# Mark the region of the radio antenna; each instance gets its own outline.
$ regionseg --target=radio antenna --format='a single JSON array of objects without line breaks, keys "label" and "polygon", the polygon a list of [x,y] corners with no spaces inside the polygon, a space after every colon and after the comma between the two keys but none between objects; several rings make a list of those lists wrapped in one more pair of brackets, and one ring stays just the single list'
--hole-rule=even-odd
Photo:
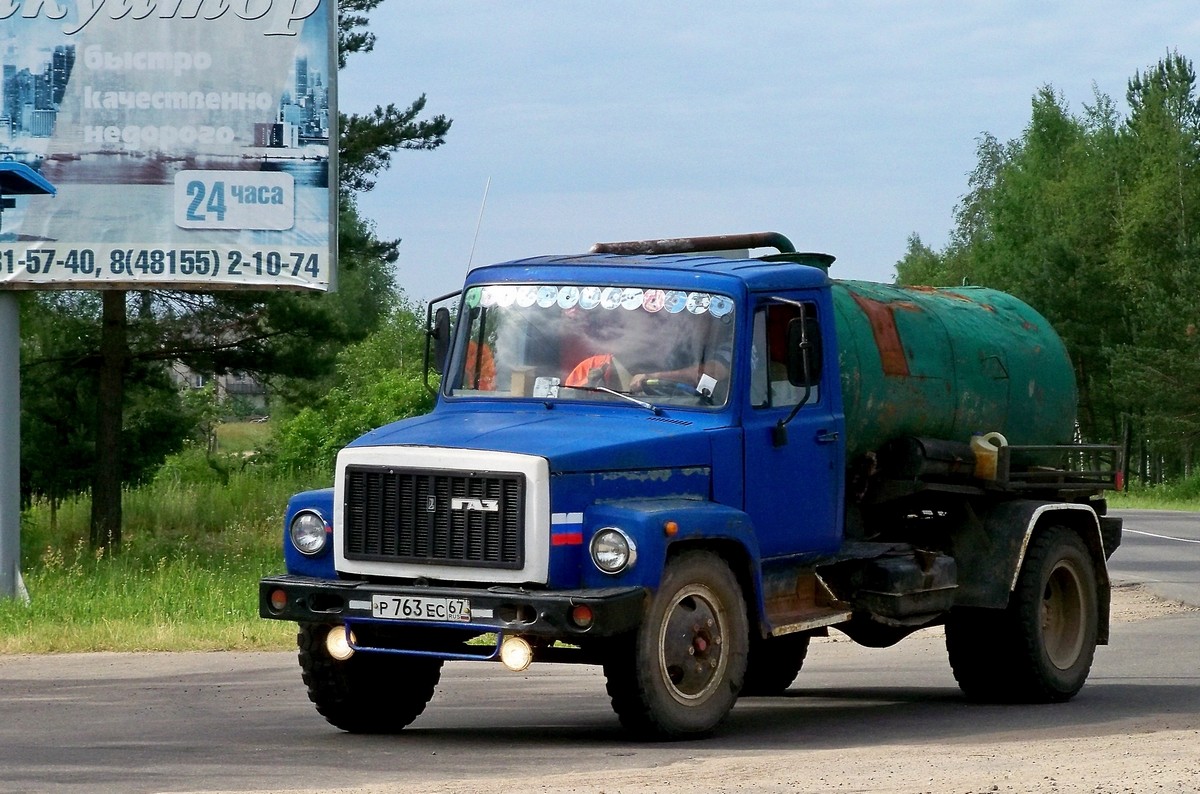
[{"label": "radio antenna", "polygon": [[480,230],[482,219],[486,205],[491,180],[488,176],[485,187],[473,240],[468,261],[467,269],[470,270],[473,262],[473,258]]}]

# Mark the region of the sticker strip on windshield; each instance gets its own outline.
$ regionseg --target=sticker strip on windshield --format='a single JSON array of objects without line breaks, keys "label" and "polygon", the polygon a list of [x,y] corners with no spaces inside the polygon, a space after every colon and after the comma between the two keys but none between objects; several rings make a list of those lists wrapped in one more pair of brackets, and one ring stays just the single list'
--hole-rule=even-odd
[{"label": "sticker strip on windshield", "polygon": [[482,287],[471,287],[466,294],[467,308],[509,307],[513,305],[525,309],[535,306],[545,309],[556,307],[563,310],[577,308],[588,311],[598,308],[611,311],[619,308],[631,311],[641,310],[651,313],[663,311],[674,315],[685,311],[692,314],[710,314],[718,319],[731,314],[734,308],[734,301],[727,296],[703,292],[622,287],[531,285],[493,285]]}]

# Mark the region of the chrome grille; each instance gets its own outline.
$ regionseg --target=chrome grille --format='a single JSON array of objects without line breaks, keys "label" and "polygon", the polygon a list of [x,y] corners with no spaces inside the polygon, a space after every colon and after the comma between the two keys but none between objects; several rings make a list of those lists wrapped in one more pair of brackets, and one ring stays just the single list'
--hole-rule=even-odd
[{"label": "chrome grille", "polygon": [[524,475],[517,473],[471,472],[440,470],[393,469],[384,467],[350,466],[346,467],[343,512],[343,548],[346,559],[509,569],[521,569],[524,564]]}]

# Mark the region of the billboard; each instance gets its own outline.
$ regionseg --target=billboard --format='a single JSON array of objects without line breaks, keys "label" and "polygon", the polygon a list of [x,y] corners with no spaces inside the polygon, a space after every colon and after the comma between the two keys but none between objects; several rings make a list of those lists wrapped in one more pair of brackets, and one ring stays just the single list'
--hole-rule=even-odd
[{"label": "billboard", "polygon": [[0,161],[27,165],[52,190],[0,196],[0,287],[90,289],[204,289],[263,288],[330,289],[334,282],[336,205],[336,0],[0,0]]}]

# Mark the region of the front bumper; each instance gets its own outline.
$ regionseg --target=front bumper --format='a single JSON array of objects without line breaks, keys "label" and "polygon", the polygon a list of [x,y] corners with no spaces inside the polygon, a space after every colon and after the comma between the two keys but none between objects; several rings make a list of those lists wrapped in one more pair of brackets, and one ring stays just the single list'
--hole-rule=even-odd
[{"label": "front bumper", "polygon": [[[647,592],[644,588],[632,587],[562,591],[530,591],[514,587],[471,588],[381,584],[367,581],[321,579],[292,575],[278,575],[260,579],[259,594],[260,617],[308,623],[345,624],[368,623],[400,629],[442,628],[516,634],[573,642],[590,637],[614,636],[631,631],[639,625]],[[372,610],[373,596],[393,598],[468,599],[472,617],[466,622],[381,619]],[[571,618],[573,610],[581,605],[590,608],[594,619],[582,629]],[[285,605],[280,609],[273,605],[272,595],[277,590],[286,595]]]}]

